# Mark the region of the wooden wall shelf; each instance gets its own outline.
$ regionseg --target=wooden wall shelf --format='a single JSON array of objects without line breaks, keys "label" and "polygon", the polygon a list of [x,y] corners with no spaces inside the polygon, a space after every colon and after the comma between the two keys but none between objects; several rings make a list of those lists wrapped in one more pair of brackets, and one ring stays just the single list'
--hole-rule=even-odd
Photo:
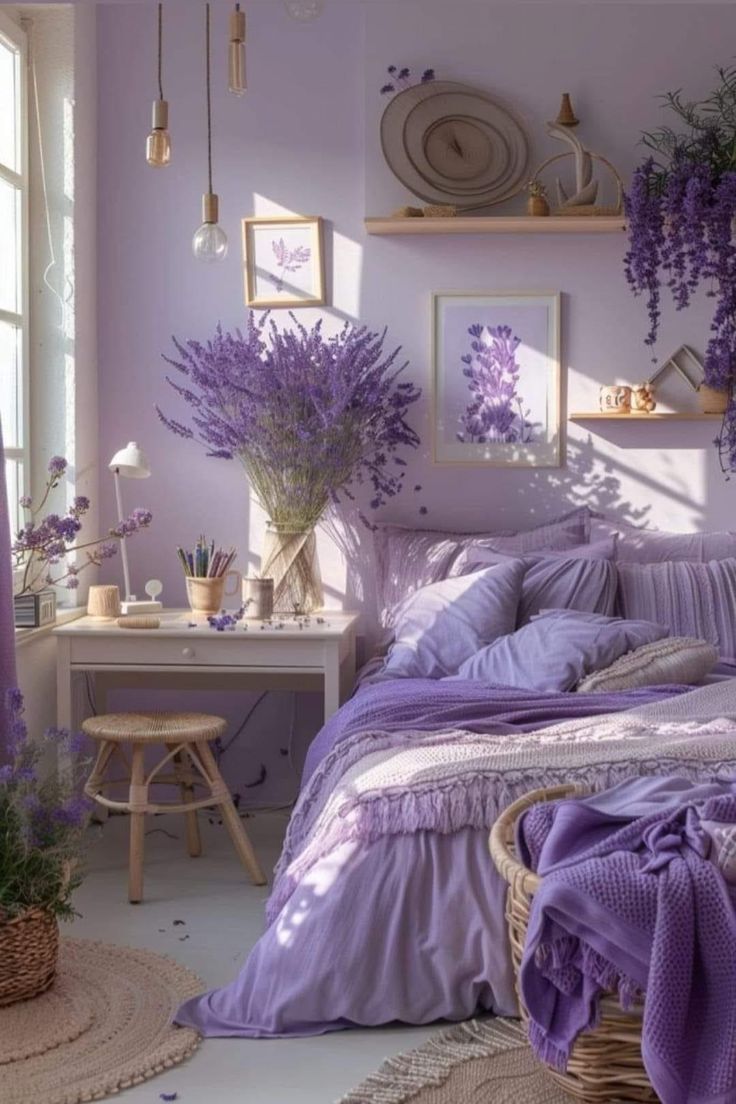
[{"label": "wooden wall shelf", "polygon": [[459,215],[454,217],[396,217],[369,217],[365,219],[365,228],[369,235],[484,234],[591,234],[622,233],[626,226],[624,217],[600,216],[479,216]]},{"label": "wooden wall shelf", "polygon": [[686,412],[663,412],[620,414],[600,412],[576,412],[569,415],[569,420],[576,422],[599,420],[629,424],[633,422],[654,421],[687,421],[710,420],[721,420],[724,415],[716,413]]}]

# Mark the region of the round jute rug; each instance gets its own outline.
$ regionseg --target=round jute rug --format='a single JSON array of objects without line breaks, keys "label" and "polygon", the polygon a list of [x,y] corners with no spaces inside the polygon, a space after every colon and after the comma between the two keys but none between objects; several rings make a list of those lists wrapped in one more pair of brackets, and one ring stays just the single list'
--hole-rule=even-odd
[{"label": "round jute rug", "polygon": [[491,1019],[464,1023],[440,1033],[419,1048],[386,1061],[379,1070],[341,1100],[340,1104],[504,1104],[570,1104],[570,1098],[558,1088],[532,1053],[522,1026],[515,1020]]},{"label": "round jute rug", "polygon": [[87,940],[66,938],[61,940],[59,968],[55,983],[48,992],[32,1000],[0,1009],[0,1104],[78,1104],[99,1099],[143,1081],[186,1059],[196,1048],[200,1038],[193,1030],[171,1026],[171,1015],[183,1000],[202,991],[203,985],[195,975],[172,960],[151,952]]}]

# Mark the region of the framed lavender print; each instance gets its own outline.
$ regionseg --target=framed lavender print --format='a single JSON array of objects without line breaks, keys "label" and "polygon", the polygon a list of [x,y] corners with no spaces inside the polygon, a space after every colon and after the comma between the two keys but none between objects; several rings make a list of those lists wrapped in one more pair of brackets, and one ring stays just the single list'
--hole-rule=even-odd
[{"label": "framed lavender print", "polygon": [[243,219],[243,241],[245,272],[245,300],[247,306],[258,309],[323,305],[325,301],[324,292],[323,236],[322,219],[318,217],[251,217]]},{"label": "framed lavender print", "polygon": [[434,448],[434,463],[499,466],[557,467],[561,462],[560,425],[561,387],[559,342],[560,296],[556,293],[444,293],[433,296]]}]

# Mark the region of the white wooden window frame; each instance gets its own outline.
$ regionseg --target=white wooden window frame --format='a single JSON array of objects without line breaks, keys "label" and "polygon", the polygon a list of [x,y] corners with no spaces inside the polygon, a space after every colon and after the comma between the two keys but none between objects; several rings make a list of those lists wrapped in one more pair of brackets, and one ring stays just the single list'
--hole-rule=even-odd
[{"label": "white wooden window frame", "polygon": [[[28,72],[28,48],[27,37],[24,30],[0,11],[0,41],[17,53],[19,75],[16,125],[19,138],[19,173],[0,162],[0,177],[20,192],[20,220],[18,250],[20,301],[20,310],[15,312],[0,309],[0,320],[16,327],[20,333],[22,357],[20,385],[21,389],[20,436],[21,447],[5,447],[5,459],[21,461],[20,495],[29,493],[31,485],[30,460],[30,390],[29,351],[30,342],[29,293],[30,244],[29,235],[29,149]],[[12,527],[18,515],[14,513],[15,503],[9,502]]]}]

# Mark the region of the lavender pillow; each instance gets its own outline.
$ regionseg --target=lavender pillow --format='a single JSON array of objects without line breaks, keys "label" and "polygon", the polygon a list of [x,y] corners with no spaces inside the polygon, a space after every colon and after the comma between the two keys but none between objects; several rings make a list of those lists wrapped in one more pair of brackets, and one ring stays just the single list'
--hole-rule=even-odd
[{"label": "lavender pillow", "polygon": [[571,691],[587,675],[610,666],[618,658],[628,652],[666,636],[666,629],[660,625],[644,621],[633,621],[570,610],[548,610],[534,617],[530,623],[513,633],[497,640],[475,654],[460,666],[457,676],[489,683],[542,691]]},{"label": "lavender pillow", "polygon": [[493,566],[472,574],[444,580],[423,588],[407,598],[396,610],[395,639],[389,650],[383,673],[384,677],[438,678],[455,674],[464,661],[491,641],[514,629],[524,567],[516,560],[506,564]]},{"label": "lavender pillow", "polygon": [[[610,615],[614,613],[617,589],[617,577],[616,566],[612,561],[615,554],[615,537],[598,542],[543,556],[523,556],[525,571],[517,619],[517,628],[525,625],[543,609],[563,609]],[[452,571],[477,570],[482,564],[508,562],[481,544],[475,543],[459,556]]]},{"label": "lavender pillow", "polygon": [[466,534],[435,530],[419,530],[394,526],[379,526],[374,535],[377,570],[377,593],[381,624],[386,628],[394,624],[396,607],[409,595],[423,587],[448,577],[453,563],[469,544],[482,540],[491,541],[496,551],[508,554],[521,554],[550,549],[565,549],[588,542],[591,515],[587,507],[581,507],[560,518],[524,533],[486,534]]},{"label": "lavender pillow", "polygon": [[592,520],[592,540],[615,534],[618,538],[616,557],[618,562],[643,564],[677,561],[706,563],[713,560],[723,560],[736,557],[736,532],[725,531],[678,533],[644,529],[600,518]]},{"label": "lavender pillow", "polygon": [[624,617],[634,617],[654,620],[666,626],[670,635],[704,640],[718,648],[721,659],[736,662],[736,557],[704,563],[678,562],[644,564],[622,563],[618,564],[619,586],[619,604]]}]

